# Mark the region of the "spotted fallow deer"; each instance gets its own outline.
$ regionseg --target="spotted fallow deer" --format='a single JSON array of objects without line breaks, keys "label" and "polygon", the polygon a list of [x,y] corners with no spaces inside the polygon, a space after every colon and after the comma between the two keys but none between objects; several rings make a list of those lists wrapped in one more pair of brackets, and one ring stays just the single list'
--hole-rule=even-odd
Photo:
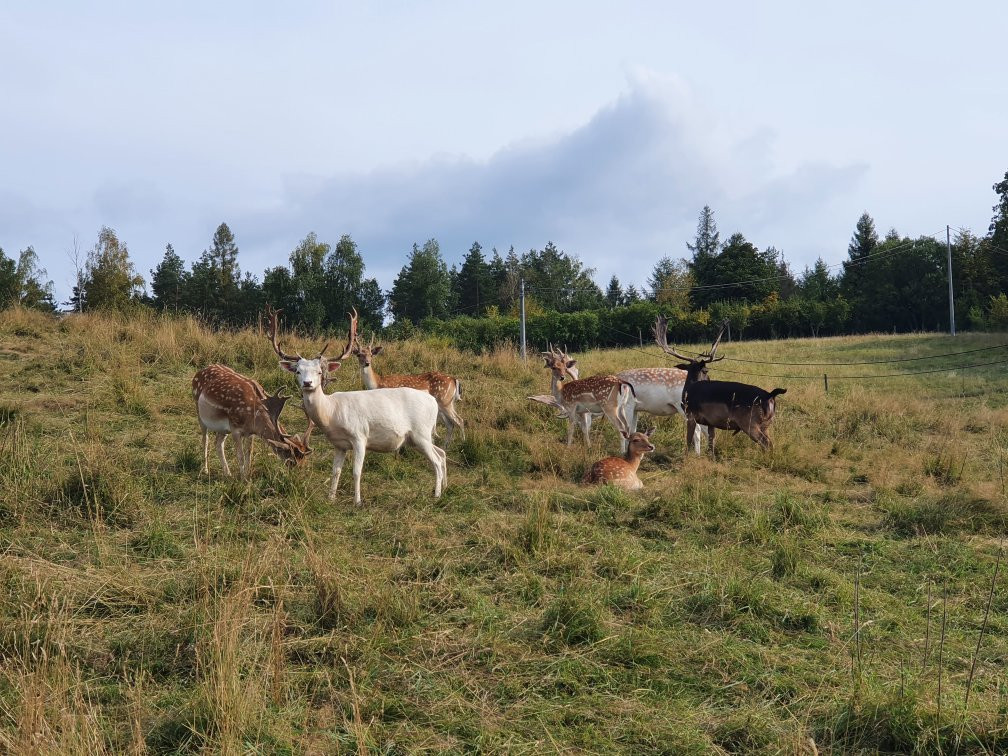
[{"label": "spotted fallow deer", "polygon": [[627,443],[627,449],[623,457],[607,457],[595,463],[585,474],[583,482],[587,484],[609,484],[629,490],[642,490],[643,485],[638,476],[637,471],[644,454],[656,450],[649,437],[654,428],[643,432],[623,433],[624,439]]},{"label": "spotted fallow deer", "polygon": [[362,505],[360,490],[364,458],[367,451],[394,452],[406,442],[416,447],[427,457],[435,471],[434,497],[439,498],[446,481],[446,453],[433,443],[433,434],[438,415],[438,404],[430,394],[409,388],[383,388],[367,391],[336,392],[327,396],[323,390],[330,372],[339,368],[343,360],[351,356],[356,337],[357,315],[355,309],[351,316],[347,345],[339,358],[334,359],[325,357],[326,344],[315,359],[307,359],[297,354],[287,354],[281,350],[277,336],[279,311],[267,312],[270,322],[270,340],[283,369],[295,374],[302,396],[302,403],[307,415],[324,433],[334,448],[334,458],[329,495],[330,501],[334,500],[343,464],[348,452],[353,452],[354,502]]},{"label": "spotted fallow deer", "polygon": [[574,366],[569,364],[566,354],[551,347],[549,352],[541,352],[545,367],[551,370],[551,395],[528,396],[532,400],[556,407],[561,417],[566,417],[568,424],[567,446],[572,445],[575,426],[580,424],[586,445],[588,445],[592,414],[603,414],[620,434],[629,432],[624,408],[634,393],[634,385],[614,375],[598,375],[583,379],[566,380]]},{"label": "spotted fallow deer", "polygon": [[[643,412],[657,416],[684,415],[682,408],[682,392],[687,375],[686,371],[676,368],[655,367],[629,369],[615,374],[632,385],[635,393],[626,404],[626,416],[629,434],[637,431],[639,413]],[[542,355],[553,354],[555,361],[564,365],[572,380],[578,380],[577,360],[571,357],[564,351],[556,350],[550,345],[550,352]],[[695,435],[694,440],[694,448],[696,455],[701,453],[700,435]],[[624,436],[621,440],[621,452],[626,452],[628,441]],[[592,418],[581,419],[590,429]],[[706,426],[699,426],[703,435],[707,434]]]},{"label": "spotted fallow deer", "polygon": [[724,331],[724,325],[709,353],[696,358],[681,354],[667,345],[667,319],[659,315],[655,328],[655,341],[666,353],[684,361],[678,367],[688,372],[683,394],[682,404],[687,420],[687,446],[692,444],[697,423],[708,427],[708,445],[710,453],[714,453],[715,428],[745,433],[765,450],[773,449],[768,430],[775,416],[775,397],[786,392],[782,387],[767,391],[756,386],[730,381],[714,381],[707,378],[707,365],[724,358],[716,356],[717,347]]},{"label": "spotted fallow deer", "polygon": [[286,434],[278,418],[289,397],[280,395],[280,390],[269,396],[260,384],[224,365],[214,364],[196,373],[192,380],[192,395],[196,405],[198,419],[202,429],[204,458],[203,472],[209,475],[208,458],[209,433],[215,433],[218,453],[224,473],[230,477],[231,473],[223,448],[228,434],[232,436],[238,453],[241,476],[246,477],[251,469],[253,442],[256,436],[262,438],[288,466],[297,466],[313,451],[308,445],[313,427],[311,420],[303,435]]},{"label": "spotted fallow deer", "polygon": [[374,357],[382,353],[383,347],[374,343],[373,334],[367,346],[362,346],[358,339],[355,343],[353,353],[358,359],[361,370],[362,380],[365,389],[370,390],[381,388],[409,387],[430,393],[438,403],[439,415],[447,430],[445,445],[450,444],[456,427],[460,429],[463,441],[465,437],[464,422],[455,409],[455,402],[462,399],[462,385],[461,380],[443,373],[433,371],[421,374],[396,374],[380,376],[375,372],[372,363]]}]

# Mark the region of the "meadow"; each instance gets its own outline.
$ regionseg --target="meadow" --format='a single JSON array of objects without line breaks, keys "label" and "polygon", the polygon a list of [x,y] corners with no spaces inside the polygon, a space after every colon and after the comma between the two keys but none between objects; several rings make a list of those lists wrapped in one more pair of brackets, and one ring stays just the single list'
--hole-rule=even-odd
[{"label": "meadow", "polygon": [[[564,446],[565,422],[524,397],[549,389],[541,359],[524,362],[510,349],[474,356],[433,340],[391,342],[375,365],[379,373],[441,370],[463,378],[467,437],[448,448],[448,489],[434,501],[432,471],[418,452],[366,457],[362,507],[353,506],[350,470],[345,468],[336,503],[326,501],[332,448],[318,436],[308,465],[289,471],[259,441],[248,481],[224,479],[211,447],[210,476],[201,475],[202,447],[189,386],[194,371],[216,361],[296,394],[265,337],[254,330],[214,334],[192,319],[75,315],[57,318],[16,309],[0,313],[0,749],[13,753],[659,752],[670,753],[1008,753],[1008,565],[999,563],[1008,510],[1004,478],[1008,428],[1008,382],[1003,365],[898,378],[849,378],[995,361],[1005,350],[894,364],[831,368],[827,393],[819,369],[722,361],[712,375],[789,389],[777,402],[773,453],[763,453],[746,436],[719,433],[716,458],[686,456],[682,419],[662,417],[640,474],[646,489],[636,494],[578,485],[588,464],[619,449],[614,430],[598,420],[590,449]],[[936,355],[1008,343],[1006,334],[914,334],[721,344],[728,357],[785,362],[853,362]],[[668,363],[655,346],[577,354],[582,375]],[[336,376],[331,390],[358,389],[361,379],[353,359]],[[289,430],[301,431],[306,420],[295,399],[282,416]],[[291,335],[284,346],[309,352],[320,343]],[[810,377],[730,377],[726,370]]]}]

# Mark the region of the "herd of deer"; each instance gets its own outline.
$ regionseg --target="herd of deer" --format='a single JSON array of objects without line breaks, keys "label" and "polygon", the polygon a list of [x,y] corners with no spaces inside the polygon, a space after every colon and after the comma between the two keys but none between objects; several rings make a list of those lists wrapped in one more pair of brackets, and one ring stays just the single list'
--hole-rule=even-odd
[{"label": "herd of deer", "polygon": [[[289,466],[297,466],[313,451],[308,444],[313,430],[318,426],[335,449],[329,496],[334,499],[346,454],[353,451],[354,501],[360,505],[363,462],[367,451],[393,452],[410,443],[429,459],[435,474],[434,497],[439,497],[447,481],[446,452],[434,444],[435,425],[440,416],[447,429],[446,444],[451,442],[456,427],[465,437],[464,422],[454,407],[463,394],[460,379],[434,371],[418,375],[376,375],[371,360],[383,350],[373,339],[364,347],[357,339],[357,311],[351,313],[347,344],[339,358],[325,357],[328,341],[313,360],[282,351],[278,341],[278,312],[268,308],[269,337],[282,369],[295,374],[309,426],[303,434],[287,434],[278,418],[289,396],[268,395],[260,384],[226,366],[214,364],[198,372],[192,380],[192,391],[203,436],[204,456],[203,473],[208,473],[209,433],[214,433],[224,475],[231,475],[223,447],[228,435],[232,436],[239,455],[241,476],[247,476],[251,468],[253,439],[258,436]],[[568,424],[567,445],[572,444],[576,426],[580,426],[587,446],[593,417],[604,416],[622,437],[622,457],[608,457],[595,463],[584,476],[584,483],[607,483],[633,490],[643,487],[636,473],[643,455],[656,449],[649,439],[653,429],[637,432],[638,416],[642,412],[659,416],[682,414],[687,424],[687,447],[701,454],[700,428],[713,454],[715,429],[744,432],[764,449],[772,447],[768,432],[775,413],[775,397],[786,390],[779,388],[769,392],[748,384],[710,380],[707,365],[723,358],[716,355],[724,327],[709,351],[695,358],[677,352],[667,344],[667,321],[662,315],[654,326],[654,339],[664,352],[683,361],[674,368],[641,368],[580,379],[576,359],[551,345],[541,355],[551,374],[551,393],[527,398],[555,407]],[[365,390],[325,393],[330,374],[351,356],[357,356]]]}]

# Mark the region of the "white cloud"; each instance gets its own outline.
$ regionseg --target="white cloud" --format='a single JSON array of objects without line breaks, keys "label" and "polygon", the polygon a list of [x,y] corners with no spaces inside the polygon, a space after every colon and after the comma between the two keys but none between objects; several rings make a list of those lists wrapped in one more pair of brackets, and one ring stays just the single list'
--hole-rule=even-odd
[{"label": "white cloud", "polygon": [[[481,162],[461,156],[439,156],[423,162],[379,168],[372,172],[290,181],[276,207],[236,219],[233,225],[246,249],[287,249],[311,229],[328,240],[350,232],[361,248],[370,271],[388,286],[413,243],[435,236],[449,261],[460,259],[474,239],[504,251],[511,245],[521,251],[552,241],[597,268],[600,282],[614,272],[626,281],[642,282],[659,256],[685,254],[685,241],[692,238],[699,209],[710,203],[725,232],[740,230],[761,246],[786,247],[816,225],[817,216],[836,196],[852,191],[867,168],[810,161],[784,173],[776,170],[773,152],[775,137],[770,127],[744,124],[734,130],[720,125],[681,81],[638,70],[631,71],[627,90],[578,129],[552,138],[515,142]],[[789,221],[797,219],[795,234],[788,230]],[[842,218],[844,228],[857,219]]]}]

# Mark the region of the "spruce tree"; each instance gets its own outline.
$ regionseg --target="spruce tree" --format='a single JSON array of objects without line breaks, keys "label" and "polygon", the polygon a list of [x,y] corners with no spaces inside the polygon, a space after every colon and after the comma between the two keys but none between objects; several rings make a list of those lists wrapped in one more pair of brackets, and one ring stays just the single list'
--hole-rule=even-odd
[{"label": "spruce tree", "polygon": [[441,256],[439,246],[435,239],[430,239],[421,247],[414,243],[409,262],[400,270],[389,296],[391,312],[397,321],[408,320],[415,324],[428,317],[446,318],[452,310],[452,293],[450,275],[446,264]]},{"label": "spruce tree", "polygon": [[157,267],[151,270],[151,292],[154,307],[162,311],[170,309],[178,310],[184,301],[188,277],[183,261],[174,250],[170,242],[166,247],[164,257]]},{"label": "spruce tree", "polygon": [[463,261],[453,281],[453,287],[458,309],[463,314],[478,317],[484,314],[488,306],[497,302],[490,266],[483,257],[481,245],[474,241]]},{"label": "spruce tree", "polygon": [[877,248],[879,241],[873,220],[868,213],[864,212],[857,222],[855,230],[848,247],[848,259],[844,261],[841,285],[844,295],[851,301],[855,301],[859,297],[866,270],[866,262],[873,251]]}]

